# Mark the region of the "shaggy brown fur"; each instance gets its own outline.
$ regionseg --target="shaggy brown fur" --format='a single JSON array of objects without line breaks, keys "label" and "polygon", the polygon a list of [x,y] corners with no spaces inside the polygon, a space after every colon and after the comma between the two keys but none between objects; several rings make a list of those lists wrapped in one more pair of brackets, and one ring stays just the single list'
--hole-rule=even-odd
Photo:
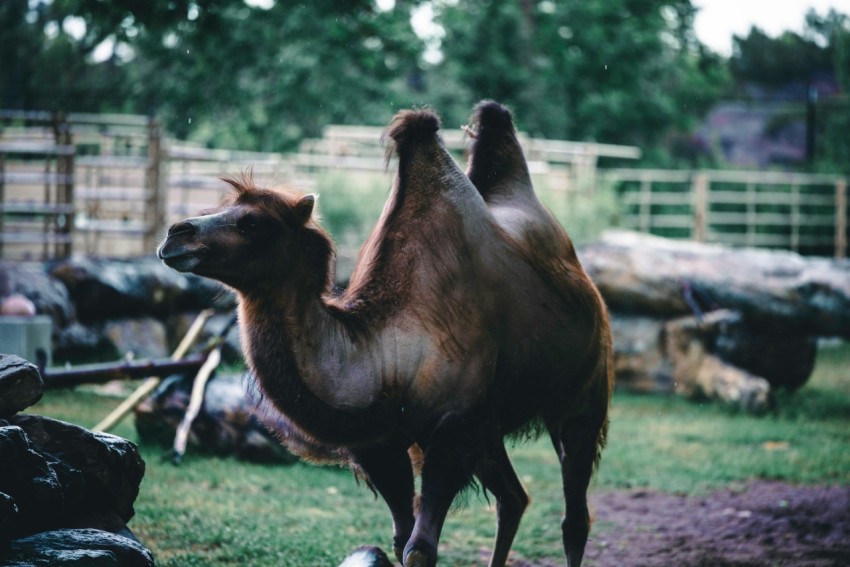
[{"label": "shaggy brown fur", "polygon": [[[406,566],[430,566],[436,563],[439,534],[454,497],[475,477],[497,498],[499,523],[491,565],[503,565],[528,499],[509,462],[502,438],[547,429],[562,462],[568,512],[564,524],[564,543],[569,565],[579,565],[589,529],[586,502],[587,484],[603,443],[611,387],[610,342],[606,312],[599,295],[581,267],[567,235],[535,198],[509,113],[492,102],[477,108],[469,177],[457,167],[438,136],[439,120],[430,110],[406,111],[397,116],[387,132],[399,165],[391,194],[377,225],[362,250],[348,290],[337,296],[332,291],[334,256],[331,240],[312,218],[315,198],[256,188],[250,178],[226,180],[234,187],[234,200],[215,212],[175,224],[159,250],[159,256],[173,268],[218,279],[238,292],[241,331],[248,361],[267,398],[289,423],[283,439],[312,454],[350,459],[385,499],[394,517],[394,551]],[[422,488],[418,509],[414,510],[413,469],[407,448],[421,448]]]}]

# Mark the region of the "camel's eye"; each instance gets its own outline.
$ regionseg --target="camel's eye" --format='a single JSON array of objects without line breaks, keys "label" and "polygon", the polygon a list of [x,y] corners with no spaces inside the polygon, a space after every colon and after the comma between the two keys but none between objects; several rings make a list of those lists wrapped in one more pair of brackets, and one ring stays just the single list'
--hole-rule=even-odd
[{"label": "camel's eye", "polygon": [[237,229],[241,235],[248,236],[254,233],[257,229],[258,224],[256,218],[249,214],[242,217],[237,223]]}]

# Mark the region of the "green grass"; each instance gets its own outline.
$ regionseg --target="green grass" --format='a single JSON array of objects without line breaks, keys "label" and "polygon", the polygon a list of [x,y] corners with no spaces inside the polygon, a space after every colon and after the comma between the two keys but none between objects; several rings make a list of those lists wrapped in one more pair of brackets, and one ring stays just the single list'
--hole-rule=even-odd
[{"label": "green grass", "polygon": [[[155,554],[159,567],[226,565],[336,565],[355,547],[369,543],[390,549],[391,525],[386,507],[344,469],[303,464],[268,466],[190,454],[179,468],[159,461],[161,448],[141,447],[148,468],[130,527]],[[614,396],[610,440],[592,490],[637,487],[692,494],[743,483],[751,479],[779,479],[794,483],[850,484],[850,345],[821,349],[815,373],[807,385],[794,394],[780,394],[774,412],[759,418],[713,404],[697,404],[675,397],[643,396],[621,393]],[[533,498],[514,545],[515,557],[532,561],[544,558],[561,561],[559,525],[563,505],[559,469],[547,440],[511,448],[515,468]],[[471,493],[466,506],[450,514],[441,543],[441,565],[483,564],[482,553],[490,547],[494,532],[494,506],[481,495]],[[117,404],[117,400],[79,389],[49,392],[32,411],[90,427]],[[115,433],[136,440],[132,424],[122,423]]]}]

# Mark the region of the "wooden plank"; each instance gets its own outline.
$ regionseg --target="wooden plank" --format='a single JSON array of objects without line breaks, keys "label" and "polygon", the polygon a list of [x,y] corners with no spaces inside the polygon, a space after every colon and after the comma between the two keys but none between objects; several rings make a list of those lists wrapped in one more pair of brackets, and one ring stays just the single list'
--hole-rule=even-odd
[{"label": "wooden plank", "polygon": [[8,214],[29,215],[56,215],[69,214],[74,212],[74,206],[67,204],[55,204],[35,202],[8,202],[4,203],[0,203],[0,213]]},{"label": "wooden plank", "polygon": [[140,187],[131,187],[109,186],[98,187],[96,186],[78,186],[75,190],[76,195],[79,199],[88,200],[102,200],[106,199],[124,201],[142,201],[149,198],[150,190]]},{"label": "wooden plank", "polygon": [[68,174],[44,172],[29,172],[15,171],[11,172],[0,173],[0,182],[12,185],[42,185],[46,183],[51,185],[72,183],[74,180],[74,173]]},{"label": "wooden plank", "polygon": [[694,175],[691,171],[683,170],[659,170],[619,168],[615,169],[607,169],[600,172],[600,176],[614,182],[625,182],[629,181],[638,182],[646,179],[652,182],[664,182],[689,183]]},{"label": "wooden plank", "polygon": [[[673,205],[690,206],[692,202],[692,194],[689,192],[677,192],[663,193],[656,190],[650,193],[649,202],[653,205]],[[621,197],[621,203],[628,205],[634,205],[644,202],[645,197],[642,191],[632,191],[624,193]]]},{"label": "wooden plank", "polygon": [[149,166],[150,159],[146,156],[125,156],[101,155],[93,156],[79,156],[76,160],[78,167],[86,168],[101,167],[123,169],[142,169]]},{"label": "wooden plank", "polygon": [[714,170],[707,170],[703,173],[709,176],[711,182],[734,183],[746,184],[751,183],[762,185],[833,185],[839,177],[838,175],[783,172],[756,171]]},{"label": "wooden plank", "polygon": [[708,205],[709,193],[709,179],[707,175],[700,173],[695,175],[692,182],[693,200],[693,217],[694,225],[692,237],[698,242],[705,241],[707,233],[707,227],[709,211]]},{"label": "wooden plank", "polygon": [[11,244],[19,244],[42,243],[46,242],[55,244],[56,243],[66,244],[71,242],[71,236],[67,234],[63,234],[51,232],[47,233],[41,231],[39,232],[8,232],[0,233],[0,241]]},{"label": "wooden plank", "polygon": [[[752,216],[746,212],[737,213],[727,212],[711,212],[710,225],[734,225],[749,226],[750,222],[754,222],[755,226],[790,226],[793,221],[793,216],[790,212],[786,214],[780,213],[771,213],[759,212]],[[799,216],[799,222],[801,226],[833,226],[835,221],[834,214],[805,214],[801,213]]]},{"label": "wooden plank", "polygon": [[74,146],[70,145],[42,144],[38,144],[0,143],[0,154],[13,155],[34,155],[57,156],[63,156],[72,155],[76,152]]},{"label": "wooden plank", "polygon": [[71,123],[82,124],[112,125],[133,126],[146,127],[150,118],[144,115],[119,114],[105,113],[69,113],[66,120]]},{"label": "wooden plank", "polygon": [[690,214],[684,215],[679,215],[669,214],[667,215],[656,215],[651,218],[652,228],[684,228],[691,229],[693,226],[693,218]]},{"label": "wooden plank", "polygon": [[111,220],[101,219],[79,218],[75,230],[85,232],[104,232],[143,235],[149,228],[145,222],[133,220]]},{"label": "wooden plank", "polygon": [[[710,203],[739,204],[743,205],[749,203],[754,196],[760,203],[783,204],[788,204],[791,200],[791,192],[774,192],[758,191],[752,196],[747,192],[712,190],[709,197]],[[797,198],[800,205],[811,206],[830,206],[834,204],[834,197],[831,195],[826,195],[799,193]]]},{"label": "wooden plank", "polygon": [[795,251],[799,251],[800,220],[799,185],[792,185],[790,204],[791,206],[791,220],[790,224],[791,228],[791,236],[790,241],[791,249]]},{"label": "wooden plank", "polygon": [[652,223],[651,204],[652,194],[650,177],[641,178],[640,193],[640,205],[639,209],[640,213],[640,220],[639,225],[643,232],[649,232]]},{"label": "wooden plank", "polygon": [[847,253],[847,182],[846,178],[841,178],[836,182],[835,191],[835,235],[834,240],[835,252],[835,256],[841,258],[846,257]]}]

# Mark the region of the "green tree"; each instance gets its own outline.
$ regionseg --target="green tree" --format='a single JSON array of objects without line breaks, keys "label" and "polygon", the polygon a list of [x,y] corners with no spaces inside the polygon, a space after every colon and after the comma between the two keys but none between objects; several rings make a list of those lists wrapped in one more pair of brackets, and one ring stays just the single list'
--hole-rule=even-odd
[{"label": "green tree", "polygon": [[816,168],[846,171],[850,158],[850,142],[846,134],[850,126],[850,17],[832,10],[823,16],[812,10],[807,13],[802,33],[787,31],[774,39],[754,26],[745,37],[735,37],[729,66],[739,92],[746,94],[748,86],[756,85],[766,92],[763,96],[769,97],[781,90],[780,98],[788,103],[788,109],[777,117],[777,121],[800,120],[805,116],[805,104],[811,93],[810,88],[833,79],[840,89],[840,93],[828,93],[815,99],[817,113],[816,134]]},{"label": "green tree", "polygon": [[64,110],[157,112],[171,132],[215,145],[281,151],[306,136],[316,136],[328,122],[385,123],[396,109],[410,104],[423,46],[410,27],[410,9],[416,3],[402,0],[391,10],[379,11],[372,0],[299,2],[279,0],[268,10],[247,5],[243,0],[176,0],[168,2],[103,2],[99,0],[42,0],[31,5],[27,0],[4,0],[0,10],[0,60],[13,62],[1,68],[3,105],[24,108],[54,108]]},{"label": "green tree", "polygon": [[196,5],[190,17],[158,33],[141,32],[135,44],[138,54],[134,72],[137,76],[135,96],[165,115],[170,130],[183,137],[191,137],[216,145],[268,150],[283,150],[304,137],[319,135],[321,127],[329,123],[385,123],[395,110],[408,103],[406,80],[417,72],[422,44],[412,31],[404,3],[382,13],[367,1],[339,3],[328,0],[308,3],[278,0],[271,9],[252,8],[239,1],[221,1],[203,8]]},{"label": "green tree", "polygon": [[693,33],[694,9],[689,0],[589,0],[582,2],[468,0],[463,2],[436,2],[439,21],[446,30],[442,43],[444,61],[431,75],[455,74],[470,99],[495,98],[523,109],[519,114],[522,127],[536,134],[554,138],[583,139],[648,146],[659,143],[671,129],[685,129],[712,104],[727,85],[723,61],[700,45]]}]

